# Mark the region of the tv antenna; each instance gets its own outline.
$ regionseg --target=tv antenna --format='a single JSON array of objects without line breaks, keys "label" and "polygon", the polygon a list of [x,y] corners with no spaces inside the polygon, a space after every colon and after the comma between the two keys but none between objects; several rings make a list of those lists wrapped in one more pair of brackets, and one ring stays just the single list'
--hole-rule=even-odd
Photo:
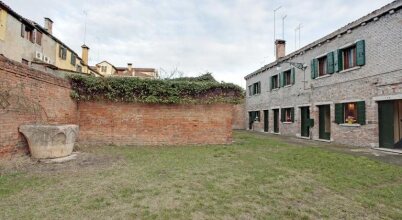
[{"label": "tv antenna", "polygon": [[282,40],[285,40],[285,30],[284,32],[285,27],[284,29],[285,26],[284,23],[286,22],[284,22],[287,17],[287,15],[283,15],[285,16],[282,16]]},{"label": "tv antenna", "polygon": [[[277,7],[277,8],[273,10],[274,14],[274,43],[276,40],[276,13],[280,8],[281,10],[282,6],[281,6]],[[276,48],[274,45],[274,57],[276,54]]]},{"label": "tv antenna", "polygon": [[86,43],[86,39],[87,25],[87,17],[88,13],[87,10],[83,10],[83,13],[85,17],[84,24],[84,45]]}]

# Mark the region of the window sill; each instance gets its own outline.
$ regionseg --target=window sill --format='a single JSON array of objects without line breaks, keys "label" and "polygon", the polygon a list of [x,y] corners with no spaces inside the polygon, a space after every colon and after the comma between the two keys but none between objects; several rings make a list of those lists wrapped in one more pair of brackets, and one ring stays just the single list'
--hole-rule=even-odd
[{"label": "window sill", "polygon": [[281,135],[281,133],[279,131],[278,133],[274,132],[269,132],[272,134],[277,135]]},{"label": "window sill", "polygon": [[294,122],[282,122],[282,124],[292,124]]},{"label": "window sill", "polygon": [[329,74],[325,74],[327,75],[320,76],[314,79],[317,79],[315,80],[326,78],[332,76]]},{"label": "window sill", "polygon": [[343,73],[356,70],[361,68],[361,66],[358,66],[354,67],[340,71],[339,73]]},{"label": "window sill", "polygon": [[361,125],[359,124],[339,124],[340,126],[345,127],[361,127]]},{"label": "window sill", "polygon": [[271,91],[278,91],[280,89],[278,88],[274,88],[276,89],[272,89]]},{"label": "window sill", "polygon": [[292,84],[288,84],[290,85],[286,85],[282,88],[287,88],[292,86]]}]

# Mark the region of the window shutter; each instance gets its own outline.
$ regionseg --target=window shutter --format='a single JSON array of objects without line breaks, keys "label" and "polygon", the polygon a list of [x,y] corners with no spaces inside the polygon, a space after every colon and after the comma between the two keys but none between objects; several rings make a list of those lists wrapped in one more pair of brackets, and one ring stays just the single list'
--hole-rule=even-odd
[{"label": "window shutter", "polygon": [[314,119],[309,119],[308,121],[308,125],[310,128],[314,127]]},{"label": "window shutter", "polygon": [[359,66],[361,66],[365,65],[365,41],[363,40],[361,40],[356,43],[356,64]]},{"label": "window shutter", "polygon": [[281,111],[281,120],[279,121],[284,122],[285,120],[285,109],[282,108]]},{"label": "window shutter", "polygon": [[23,37],[24,39],[25,35],[25,25],[23,24],[21,24],[21,37]]},{"label": "window shutter", "polygon": [[252,85],[248,86],[249,90],[249,96],[252,96]]},{"label": "window shutter", "polygon": [[357,105],[357,122],[361,125],[365,125],[366,123],[366,118],[365,105],[365,101],[361,101],[356,103]]},{"label": "window shutter", "polygon": [[343,124],[344,122],[344,104],[340,103],[336,104],[335,105],[335,122],[338,124]]},{"label": "window shutter", "polygon": [[258,94],[261,94],[261,82],[258,82],[258,92],[257,90]]},{"label": "window shutter", "polygon": [[274,85],[273,81],[273,77],[271,75],[270,80],[270,91],[274,90],[273,89],[273,83]]},{"label": "window shutter", "polygon": [[295,109],[293,108],[291,108],[291,121],[294,122],[295,120]]},{"label": "window shutter", "polygon": [[311,60],[311,67],[310,65],[311,73],[311,79],[315,79],[316,78],[315,75],[315,64],[314,60],[315,59]]},{"label": "window shutter", "polygon": [[342,51],[341,49],[337,49],[334,53],[334,72],[338,72],[343,70],[343,64]]},{"label": "window shutter", "polygon": [[295,84],[295,68],[292,68],[291,71],[292,84]]},{"label": "window shutter", "polygon": [[334,52],[329,52],[327,55],[327,73],[329,74],[333,74],[334,72]]}]

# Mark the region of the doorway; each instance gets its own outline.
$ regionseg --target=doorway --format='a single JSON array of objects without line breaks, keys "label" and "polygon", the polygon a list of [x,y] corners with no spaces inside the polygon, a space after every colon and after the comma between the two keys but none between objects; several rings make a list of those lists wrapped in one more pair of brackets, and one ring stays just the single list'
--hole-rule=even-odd
[{"label": "doorway", "polygon": [[379,146],[385,148],[397,148],[402,149],[402,100],[395,100],[391,101],[386,101],[378,102],[378,107],[379,129]]},{"label": "doorway", "polygon": [[318,106],[319,110],[319,139],[328,140],[330,140],[331,136],[331,120],[330,109],[330,105],[321,105],[323,106]]},{"label": "doorway", "polygon": [[274,117],[274,133],[279,133],[279,109],[273,109]]},{"label": "doorway", "polygon": [[268,132],[269,130],[269,112],[268,110],[264,110],[264,132]]},{"label": "doorway", "polygon": [[309,107],[302,107],[300,108],[301,112],[301,136],[304,137],[309,137],[310,135],[310,112]]}]

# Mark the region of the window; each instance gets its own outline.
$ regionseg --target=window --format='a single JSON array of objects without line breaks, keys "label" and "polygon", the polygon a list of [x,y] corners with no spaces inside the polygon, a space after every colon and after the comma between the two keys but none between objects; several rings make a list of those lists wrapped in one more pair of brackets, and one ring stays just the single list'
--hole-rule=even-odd
[{"label": "window", "polygon": [[101,66],[101,71],[103,72],[107,72],[107,66]]},{"label": "window", "polygon": [[261,92],[261,83],[259,82],[257,82],[253,84],[248,87],[249,89],[249,96],[256,95],[256,94],[260,94]]},{"label": "window", "polygon": [[356,103],[348,103],[344,105],[345,108],[344,121],[349,124],[353,124],[357,122],[357,108]]},{"label": "window", "polygon": [[76,58],[75,53],[74,55],[72,52],[71,57],[70,63],[73,65],[77,64],[76,63]]},{"label": "window", "polygon": [[76,67],[77,72],[82,72],[82,67],[79,65],[77,65],[77,69]]},{"label": "window", "polygon": [[66,60],[67,54],[67,49],[65,47],[61,46],[59,48],[59,57],[64,60]]},{"label": "window", "polygon": [[294,122],[294,108],[285,108],[281,109],[282,113],[281,111],[281,121],[284,122]]},{"label": "window", "polygon": [[342,57],[343,65],[344,69],[347,69],[352,68],[356,66],[356,45],[353,46],[342,50]]},{"label": "window", "polygon": [[21,24],[21,37],[24,38],[25,36],[25,25],[23,24]]},{"label": "window", "polygon": [[276,76],[272,76],[271,79],[271,90],[274,89],[280,88],[279,87],[279,81],[278,83],[279,78],[278,75],[274,75]]},{"label": "window", "polygon": [[26,24],[21,24],[21,37],[22,37],[32,42],[33,44],[35,41],[35,29],[32,27],[24,25]]},{"label": "window", "polygon": [[251,116],[250,121],[254,122],[255,121],[260,122],[261,117],[260,116],[260,111],[251,111],[250,113],[249,111],[250,118]]},{"label": "window", "polygon": [[25,59],[22,59],[22,64],[27,65],[29,65],[29,61]]},{"label": "window", "polygon": [[318,58],[318,74],[319,76],[323,76],[328,74],[327,69],[327,56],[323,56],[325,57]]},{"label": "window", "polygon": [[284,86],[291,85],[292,83],[292,81],[291,70],[290,70],[283,72],[284,78]]},{"label": "window", "polygon": [[42,39],[42,33],[38,31],[36,33],[36,43],[39,45],[41,45]]},{"label": "window", "polygon": [[338,124],[358,124],[363,125],[366,123],[365,110],[365,103],[364,101],[361,101],[357,102],[343,103],[335,104],[335,122]]}]

